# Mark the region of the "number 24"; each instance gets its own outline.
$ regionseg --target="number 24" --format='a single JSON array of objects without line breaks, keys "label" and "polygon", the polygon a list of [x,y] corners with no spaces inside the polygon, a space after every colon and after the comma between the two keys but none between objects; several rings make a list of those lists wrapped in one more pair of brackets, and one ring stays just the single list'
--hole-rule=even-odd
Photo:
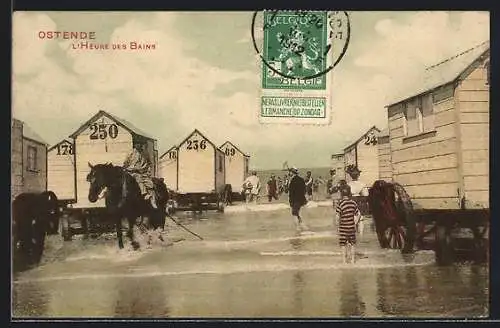
[{"label": "number 24", "polygon": [[376,145],[377,143],[377,139],[375,135],[367,135],[366,137],[365,135],[365,140],[364,144],[367,145]]}]

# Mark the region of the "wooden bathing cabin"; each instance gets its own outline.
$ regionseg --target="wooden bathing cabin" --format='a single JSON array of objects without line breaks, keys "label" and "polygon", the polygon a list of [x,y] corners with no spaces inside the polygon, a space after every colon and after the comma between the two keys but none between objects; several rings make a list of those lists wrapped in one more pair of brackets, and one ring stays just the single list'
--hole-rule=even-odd
[{"label": "wooden bathing cabin", "polygon": [[345,179],[345,175],[346,175],[345,171],[345,167],[344,154],[342,153],[339,153],[331,155],[331,169],[335,169],[336,171],[336,176],[340,179]]},{"label": "wooden bathing cabin", "polygon": [[160,156],[159,161],[159,177],[163,178],[168,188],[172,190],[177,190],[178,176],[178,148],[175,146],[173,146]]},{"label": "wooden bathing cabin", "polygon": [[47,190],[47,143],[34,131],[24,122],[17,119],[11,119],[11,200],[20,194],[26,192],[42,192]]},{"label": "wooden bathing cabin", "polygon": [[388,182],[392,182],[392,167],[391,162],[390,141],[389,130],[384,128],[379,134],[377,138],[378,151],[379,161],[379,179],[384,180]]},{"label": "wooden bathing cabin", "polygon": [[[370,128],[363,135],[350,145],[344,148],[343,154],[344,156],[344,168],[353,164],[357,166],[360,171],[361,169],[360,181],[363,181],[368,187],[372,186],[375,181],[379,179],[379,162],[377,142],[377,137],[380,131],[375,125]],[[345,174],[347,182],[351,181],[349,174]]]},{"label": "wooden bathing cabin", "polygon": [[132,150],[135,143],[142,143],[146,145],[145,151],[149,157],[153,165],[154,171],[154,176],[157,176],[158,156],[156,140],[127,121],[102,110],[101,110],[83,124],[70,136],[73,140],[74,148],[74,155],[76,199],[75,207],[83,208],[104,207],[104,200],[100,200],[95,203],[90,203],[88,199],[89,184],[86,179],[90,169],[88,165],[89,161],[92,165],[98,164],[111,163],[121,167],[126,157]]},{"label": "wooden bathing cabin", "polygon": [[48,149],[48,171],[47,175],[48,185],[48,189],[54,192],[57,195],[59,202],[72,203],[76,201],[75,175],[74,154],[74,142],[64,139]]},{"label": "wooden bathing cabin", "polygon": [[223,151],[225,155],[225,183],[231,185],[231,189],[234,194],[241,194],[242,190],[243,190],[242,186],[245,179],[248,175],[249,171],[249,164],[250,156],[240,150],[239,148],[229,141],[227,141],[219,147]]},{"label": "wooden bathing cabin", "polygon": [[178,155],[177,159],[178,163],[177,190],[181,193],[210,193],[222,191],[225,184],[225,153],[199,131],[196,128],[191,134],[178,145]]},{"label": "wooden bathing cabin", "polygon": [[489,64],[490,58],[489,41],[470,49],[426,69],[424,78],[420,84],[407,94],[387,106],[392,180],[402,185],[412,199],[414,208],[434,209],[489,208],[489,88]]}]

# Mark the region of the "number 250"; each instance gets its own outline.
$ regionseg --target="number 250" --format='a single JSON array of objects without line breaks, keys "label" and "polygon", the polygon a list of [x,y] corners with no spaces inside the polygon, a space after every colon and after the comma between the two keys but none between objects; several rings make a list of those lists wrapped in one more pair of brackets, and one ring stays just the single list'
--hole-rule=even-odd
[{"label": "number 250", "polygon": [[106,124],[99,124],[95,123],[90,126],[91,131],[90,138],[92,140],[102,139],[106,139],[108,136],[114,139],[117,137],[118,133],[118,128],[116,124],[110,124],[108,128]]}]

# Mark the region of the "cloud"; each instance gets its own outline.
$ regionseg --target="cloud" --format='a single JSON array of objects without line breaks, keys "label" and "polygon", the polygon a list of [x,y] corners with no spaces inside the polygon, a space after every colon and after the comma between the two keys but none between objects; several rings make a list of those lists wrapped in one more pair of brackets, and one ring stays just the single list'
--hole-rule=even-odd
[{"label": "cloud", "polygon": [[[480,42],[489,37],[489,18],[487,13],[468,12],[455,14],[443,12],[419,12],[411,15],[405,20],[382,19],[368,29],[357,31],[364,34],[361,44],[353,37],[351,50],[333,71],[333,103],[332,124],[322,126],[307,125],[259,124],[261,62],[258,56],[231,56],[231,54],[251,54],[251,39],[246,23],[230,32],[231,38],[214,45],[207,38],[220,31],[221,27],[206,32],[197,25],[195,36],[190,36],[186,29],[202,18],[204,26],[209,26],[211,17],[200,13],[189,23],[184,13],[158,12],[138,17],[132,14],[123,16],[115,24],[111,19],[106,22],[110,30],[101,31],[106,36],[95,41],[129,45],[131,41],[156,45],[154,50],[100,51],[78,50],[72,49],[73,42],[52,40],[39,40],[35,33],[40,30],[56,30],[61,23],[68,30],[72,24],[59,15],[56,24],[48,15],[40,13],[15,13],[13,20],[13,114],[26,121],[49,142],[54,143],[65,137],[101,108],[130,121],[158,138],[161,152],[183,139],[197,127],[218,145],[229,139],[252,156],[251,165],[265,168],[280,167],[284,159],[298,166],[328,165],[331,153],[337,152],[374,124],[383,129],[387,124],[385,107],[387,99],[407,81],[416,77],[423,68]],[[215,60],[219,51],[222,62],[231,57],[234,63],[225,67]],[[210,61],[202,49],[208,45],[219,48],[210,50]],[[228,16],[222,21],[231,24],[236,19]],[[79,20],[79,29],[85,29],[85,20]],[[86,29],[96,29],[93,24]],[[257,39],[262,40],[261,32]]]},{"label": "cloud", "polygon": [[[489,38],[489,14],[482,12],[465,12],[461,13],[439,12],[417,12],[409,17],[407,21],[399,22],[389,19],[383,19],[377,22],[374,29],[377,34],[370,43],[366,44],[362,53],[355,58],[354,64],[358,67],[382,74],[393,81],[389,84],[393,87],[386,90],[386,98],[392,98],[407,88],[409,84],[414,84],[414,80],[419,78],[425,67],[435,64],[464,50],[475,46]],[[458,24],[453,24],[452,15],[457,16]]]}]

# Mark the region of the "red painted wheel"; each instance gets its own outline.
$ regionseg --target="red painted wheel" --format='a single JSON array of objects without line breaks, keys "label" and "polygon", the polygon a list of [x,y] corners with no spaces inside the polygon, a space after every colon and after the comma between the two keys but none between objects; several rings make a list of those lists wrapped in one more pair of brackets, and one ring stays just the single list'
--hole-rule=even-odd
[{"label": "red painted wheel", "polygon": [[379,243],[382,248],[400,249],[404,253],[413,251],[416,237],[416,224],[411,201],[409,196],[401,185],[394,183],[388,183],[380,180],[375,182],[370,191],[369,201],[370,207],[376,227]]},{"label": "red painted wheel", "polygon": [[383,231],[381,236],[379,236],[379,239],[383,239],[382,243],[387,247],[384,248],[399,249],[404,249],[407,237],[406,229],[402,226],[393,226],[388,228],[384,231]]}]

